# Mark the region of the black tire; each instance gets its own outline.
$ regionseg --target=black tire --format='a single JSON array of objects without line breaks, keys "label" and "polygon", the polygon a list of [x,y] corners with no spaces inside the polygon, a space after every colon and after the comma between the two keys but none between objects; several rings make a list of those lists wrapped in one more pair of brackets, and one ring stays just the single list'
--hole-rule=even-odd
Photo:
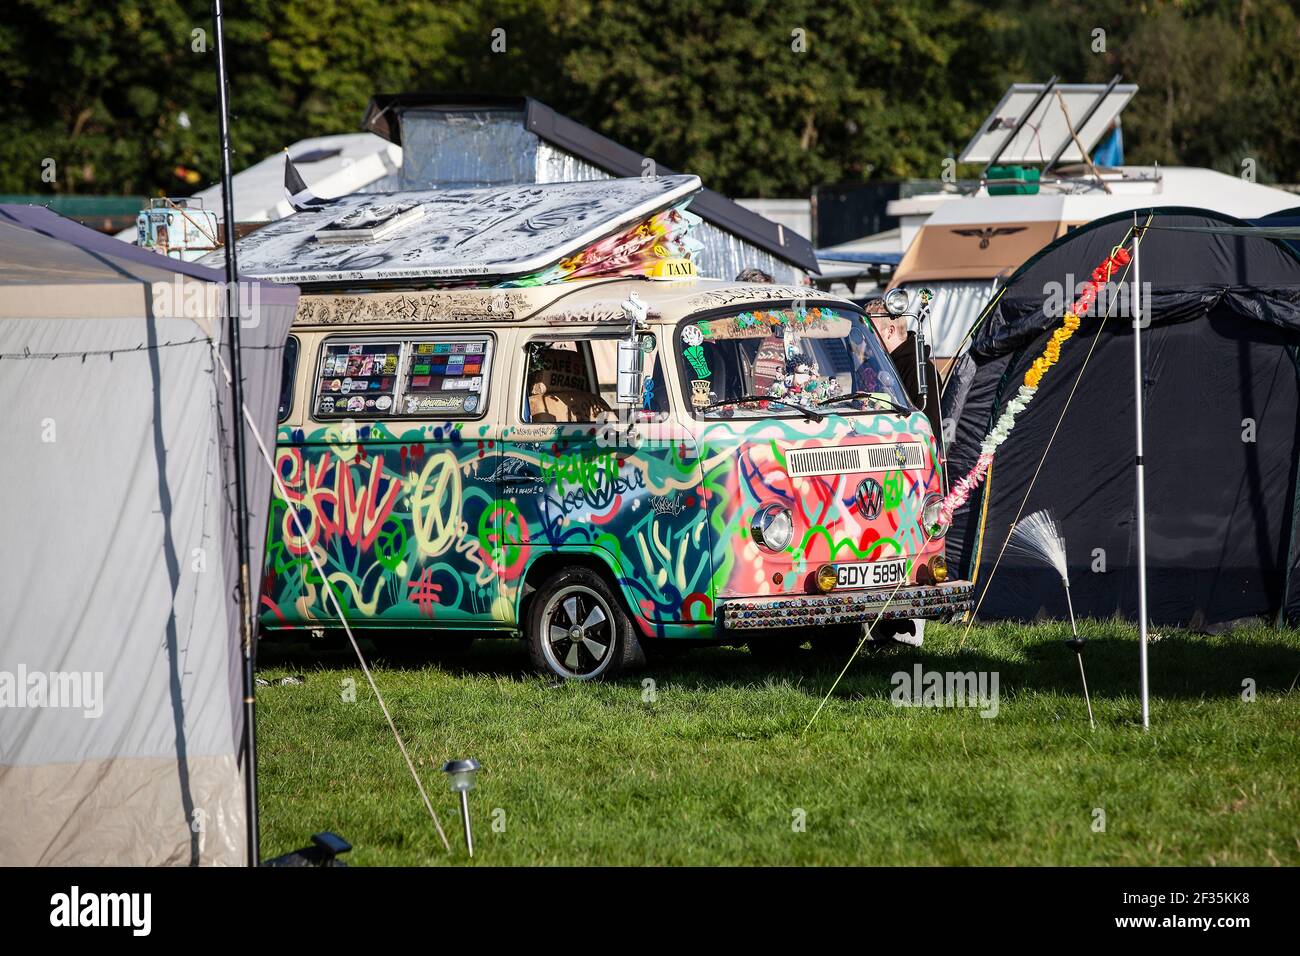
[{"label": "black tire", "polygon": [[404,664],[419,663],[430,663],[442,666],[454,666],[462,663],[474,641],[473,635],[460,633],[430,633],[413,632],[376,635],[369,638],[375,646],[378,657],[391,662]]},{"label": "black tire", "polygon": [[610,679],[625,669],[642,663],[644,658],[634,626],[610,587],[600,575],[588,568],[579,566],[560,571],[546,579],[530,599],[525,628],[532,664],[539,672],[569,680]]}]

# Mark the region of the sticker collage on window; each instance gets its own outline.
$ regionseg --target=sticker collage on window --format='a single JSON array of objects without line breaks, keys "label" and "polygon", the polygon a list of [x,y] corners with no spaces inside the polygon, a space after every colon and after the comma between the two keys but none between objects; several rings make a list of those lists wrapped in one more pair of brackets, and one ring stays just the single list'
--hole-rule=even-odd
[{"label": "sticker collage on window", "polygon": [[351,343],[326,345],[316,406],[317,414],[324,415],[389,412],[393,409],[401,348],[400,343]]},{"label": "sticker collage on window", "polygon": [[408,415],[459,412],[472,415],[478,412],[485,381],[484,366],[488,349],[488,339],[469,341],[447,342],[419,342],[413,344],[407,383],[403,393],[403,413]]}]

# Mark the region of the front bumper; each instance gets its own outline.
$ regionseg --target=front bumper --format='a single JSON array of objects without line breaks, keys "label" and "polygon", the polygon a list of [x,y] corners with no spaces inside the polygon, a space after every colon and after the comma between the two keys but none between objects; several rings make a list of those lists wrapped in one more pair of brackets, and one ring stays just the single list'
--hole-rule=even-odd
[{"label": "front bumper", "polygon": [[720,602],[719,616],[722,626],[728,630],[816,626],[873,621],[877,619],[947,618],[972,608],[974,584],[964,581],[955,581],[937,585],[916,585],[894,589],[889,588],[866,591],[848,591],[825,594],[726,599]]}]

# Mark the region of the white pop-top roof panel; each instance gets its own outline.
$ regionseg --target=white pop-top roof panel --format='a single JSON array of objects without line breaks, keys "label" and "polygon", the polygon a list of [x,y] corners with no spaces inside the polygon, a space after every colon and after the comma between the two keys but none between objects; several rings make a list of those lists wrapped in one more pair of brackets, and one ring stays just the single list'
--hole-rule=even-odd
[{"label": "white pop-top roof panel", "polygon": [[[961,153],[958,162],[989,163],[996,155],[998,164],[1045,165],[1064,147],[1057,163],[1082,162],[1086,159],[1072,141],[1071,128],[1077,129],[1079,143],[1090,152],[1112,122],[1122,111],[1138,90],[1135,84],[1118,84],[1107,94],[1107,84],[1057,84],[1034,105],[1045,84],[1013,84]],[[1007,141],[1023,115],[1032,110],[1011,141]]]},{"label": "white pop-top roof panel", "polygon": [[[691,197],[702,187],[697,176],[668,176],[541,184],[351,195],[265,226],[238,242],[240,274],[299,284],[328,283],[382,284],[403,280],[469,278],[482,280],[511,278],[539,271],[599,240]],[[212,266],[223,261],[219,252],[201,261]]]}]

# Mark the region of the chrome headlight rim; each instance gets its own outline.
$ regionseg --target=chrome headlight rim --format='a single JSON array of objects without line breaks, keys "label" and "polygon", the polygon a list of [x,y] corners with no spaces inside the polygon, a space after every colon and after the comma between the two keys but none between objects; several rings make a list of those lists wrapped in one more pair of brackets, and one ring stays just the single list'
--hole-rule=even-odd
[{"label": "chrome headlight rim", "polygon": [[793,537],[793,516],[791,510],[783,505],[772,503],[760,507],[755,513],[750,526],[751,537],[761,550],[773,554],[781,553],[788,547]]},{"label": "chrome headlight rim", "polygon": [[911,297],[907,290],[901,287],[897,287],[886,292],[883,298],[885,308],[892,316],[902,316],[908,312],[911,301]]},{"label": "chrome headlight rim", "polygon": [[928,535],[930,540],[936,540],[942,538],[949,528],[938,521],[939,511],[944,496],[934,493],[929,493],[923,503],[921,514],[922,527]]}]

